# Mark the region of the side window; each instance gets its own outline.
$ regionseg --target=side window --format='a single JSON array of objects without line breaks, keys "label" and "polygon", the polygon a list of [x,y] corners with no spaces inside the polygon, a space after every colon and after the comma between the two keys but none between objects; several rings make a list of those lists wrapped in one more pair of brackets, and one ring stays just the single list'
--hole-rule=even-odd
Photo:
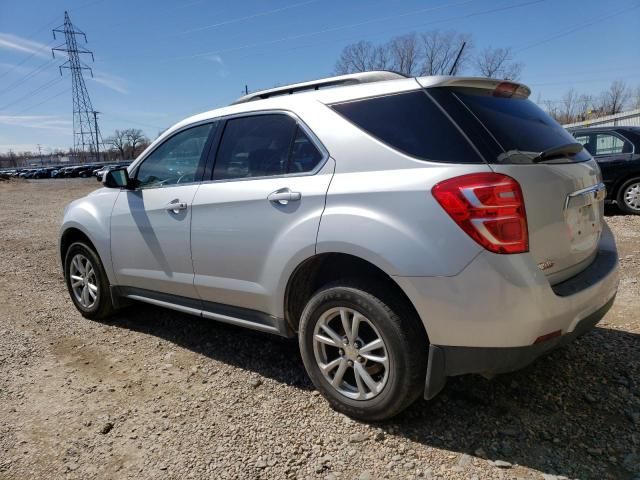
[{"label": "side window", "polygon": [[210,133],[215,124],[211,123],[191,128],[178,133],[171,137],[154,150],[142,163],[137,170],[136,178],[139,187],[155,187],[194,182],[204,148]]},{"label": "side window", "polygon": [[289,161],[288,172],[291,173],[308,172],[314,169],[322,159],[322,154],[311,141],[302,129],[299,126],[296,131],[296,135],[293,142]]},{"label": "side window", "polygon": [[593,155],[594,153],[591,151],[592,149],[590,145],[590,136],[588,135],[575,135],[575,137],[576,141],[582,145],[587,151]]},{"label": "side window", "polygon": [[265,114],[228,120],[217,152],[213,175],[213,180],[258,177],[281,175],[286,173],[290,147],[296,128],[296,123],[294,119],[286,115],[280,114]]},{"label": "side window", "polygon": [[617,136],[609,134],[597,134],[596,136],[595,155],[607,155],[625,153],[631,153],[631,146],[626,142]]},{"label": "side window", "polygon": [[360,128],[386,144],[411,156],[428,161],[458,163],[481,163],[482,160],[452,123],[423,91],[412,92],[390,95],[331,105],[333,109]]}]

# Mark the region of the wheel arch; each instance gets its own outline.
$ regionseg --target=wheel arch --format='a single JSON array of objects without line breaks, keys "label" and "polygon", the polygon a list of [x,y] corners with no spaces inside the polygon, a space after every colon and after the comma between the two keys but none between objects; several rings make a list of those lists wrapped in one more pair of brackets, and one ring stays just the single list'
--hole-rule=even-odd
[{"label": "wheel arch", "polygon": [[58,249],[62,271],[64,275],[65,269],[64,265],[66,253],[69,247],[76,242],[81,242],[85,243],[95,252],[103,267],[110,283],[115,285],[108,246],[108,239],[101,242],[90,234],[83,226],[73,222],[67,222],[62,228],[59,238]]},{"label": "wheel arch", "polygon": [[639,170],[626,173],[626,174],[622,175],[617,179],[613,185],[613,192],[611,192],[611,198],[617,201],[618,195],[622,187],[629,181],[633,179],[640,179],[640,168]]},{"label": "wheel arch", "polygon": [[428,333],[425,321],[421,318],[412,302],[396,281],[384,269],[368,260],[350,254],[338,252],[325,252],[317,254],[302,261],[294,270],[287,282],[284,298],[284,313],[286,321],[293,331],[297,332],[302,312],[309,298],[322,286],[338,280],[358,280],[368,284],[375,285],[385,301],[396,302],[394,306],[415,317],[420,323],[428,339]]}]

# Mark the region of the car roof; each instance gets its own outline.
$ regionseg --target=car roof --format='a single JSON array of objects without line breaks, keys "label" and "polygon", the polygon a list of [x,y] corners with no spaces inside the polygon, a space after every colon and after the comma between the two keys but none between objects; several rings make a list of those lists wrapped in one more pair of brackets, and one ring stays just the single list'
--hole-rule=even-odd
[{"label": "car roof", "polygon": [[503,82],[507,82],[518,85],[518,91],[525,97],[529,97],[530,89],[521,83],[484,77],[431,76],[419,77],[406,77],[396,72],[382,71],[375,71],[327,78],[293,84],[257,92],[241,98],[230,105],[200,113],[184,119],[166,130],[144,150],[131,165],[133,167],[162,141],[180,129],[225,116],[254,112],[283,111],[297,112],[307,106],[351,101],[365,98],[412,91],[433,87],[455,86],[473,88],[494,89]]},{"label": "car roof", "polygon": [[[297,105],[307,102],[318,102],[326,104],[348,101],[375,96],[440,86],[458,86],[493,89],[505,80],[482,77],[435,76],[415,77],[406,77],[395,72],[383,71],[375,71],[340,76],[293,84],[261,91],[242,97],[230,105],[208,111],[186,118],[163,133],[161,137],[187,125],[234,114],[265,110],[294,110]],[[509,82],[518,84],[528,97],[530,89],[521,83]],[[360,81],[353,80],[359,78],[363,79]]]},{"label": "car roof", "polygon": [[628,130],[640,133],[640,127],[632,126],[592,126],[590,127],[575,127],[569,128],[569,131],[573,133],[580,132],[587,132],[596,130],[601,131],[609,131],[624,130]]}]

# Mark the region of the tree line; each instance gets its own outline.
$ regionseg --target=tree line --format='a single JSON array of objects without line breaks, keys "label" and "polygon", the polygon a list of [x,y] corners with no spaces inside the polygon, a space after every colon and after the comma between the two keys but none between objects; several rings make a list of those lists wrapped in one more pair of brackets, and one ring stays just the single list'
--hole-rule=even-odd
[{"label": "tree line", "polygon": [[[509,47],[491,47],[477,49],[471,34],[452,31],[432,30],[420,33],[414,32],[394,37],[388,41],[378,44],[364,40],[352,43],[344,47],[335,64],[334,71],[337,75],[376,70],[393,70],[408,76],[449,75],[458,75],[465,74],[519,81],[525,65],[516,59],[513,50]],[[560,100],[545,100],[538,96],[537,103],[544,108],[560,123],[569,123],[586,120],[590,118],[618,113],[628,109],[640,108],[640,85],[634,89],[628,86],[622,80],[616,80],[604,91],[598,94],[580,93],[573,88],[566,92]]]},{"label": "tree line", "polygon": [[[104,139],[100,155],[100,160],[107,161],[129,160],[137,157],[151,142],[141,129],[131,128],[125,129],[116,129],[112,135]],[[75,152],[71,149],[55,149],[49,153],[26,151],[15,152],[11,150],[5,153],[0,153],[0,168],[11,168],[24,166],[31,162],[37,164],[41,159],[43,163],[52,164],[59,163],[64,156],[77,161],[95,161],[95,152]]]},{"label": "tree line", "polygon": [[577,91],[572,87],[562,95],[561,100],[546,100],[538,99],[538,103],[542,105],[559,123],[564,124],[583,121],[593,118],[616,114],[629,109],[640,109],[640,84],[634,89],[621,80],[614,80],[607,89],[596,95]]},{"label": "tree line", "polygon": [[394,37],[386,43],[377,44],[363,40],[344,47],[334,67],[336,75],[375,70],[393,70],[408,76],[439,75],[458,75],[464,72],[470,72],[474,75],[516,80],[520,77],[525,64],[517,61],[511,48],[488,46],[480,50],[476,48],[471,34],[446,31],[433,30],[420,33],[414,32]]}]

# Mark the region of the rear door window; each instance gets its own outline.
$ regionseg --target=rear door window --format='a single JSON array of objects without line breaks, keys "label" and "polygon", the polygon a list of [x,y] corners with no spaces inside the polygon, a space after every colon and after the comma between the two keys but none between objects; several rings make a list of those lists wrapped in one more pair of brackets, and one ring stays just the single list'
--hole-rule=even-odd
[{"label": "rear door window", "polygon": [[227,121],[217,154],[213,174],[213,180],[259,177],[282,175],[286,173],[288,156],[291,143],[296,127],[295,119],[279,113],[253,116],[234,118]]},{"label": "rear door window", "polygon": [[618,136],[610,134],[600,133],[596,135],[595,150],[595,156],[631,153],[632,149],[631,144],[623,140]]},{"label": "rear door window", "polygon": [[333,109],[358,127],[389,146],[415,158],[436,162],[455,163],[483,163],[481,159],[465,138],[432,100],[422,91],[395,94],[330,105]]}]

